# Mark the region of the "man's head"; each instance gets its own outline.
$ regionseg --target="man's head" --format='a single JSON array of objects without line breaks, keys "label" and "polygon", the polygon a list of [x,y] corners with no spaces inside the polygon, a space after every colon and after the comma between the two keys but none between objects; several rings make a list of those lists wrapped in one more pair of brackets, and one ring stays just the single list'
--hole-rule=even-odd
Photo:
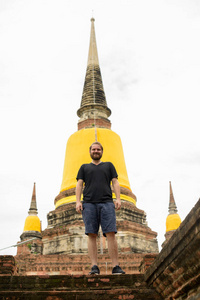
[{"label": "man's head", "polygon": [[90,155],[93,160],[100,160],[102,156],[103,152],[103,145],[102,147],[101,143],[97,142],[96,142],[92,143],[92,144],[89,149]]}]

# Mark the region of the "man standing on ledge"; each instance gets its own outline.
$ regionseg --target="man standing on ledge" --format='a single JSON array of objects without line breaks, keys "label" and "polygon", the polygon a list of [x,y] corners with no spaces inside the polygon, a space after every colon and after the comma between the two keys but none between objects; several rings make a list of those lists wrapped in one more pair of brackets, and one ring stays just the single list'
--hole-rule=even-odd
[{"label": "man standing on ledge", "polygon": [[[100,274],[100,271],[97,265],[97,238],[100,224],[103,232],[103,235],[107,237],[108,247],[108,251],[111,258],[113,267],[112,274],[126,274],[118,265],[118,248],[115,234],[117,233],[116,222],[115,207],[118,211],[121,207],[120,192],[120,187],[117,178],[118,176],[115,168],[111,162],[101,162],[101,158],[103,153],[103,146],[98,142],[94,142],[90,147],[89,151],[92,161],[90,164],[83,164],[80,168],[77,175],[76,198],[76,210],[78,213],[82,213],[85,226],[85,232],[88,237],[88,252],[91,260],[92,266],[91,270],[89,274]],[[110,185],[111,181],[116,196],[116,200],[115,204],[113,203],[111,186]],[[83,194],[83,204],[81,201],[81,195],[83,187],[83,183],[85,183]]]}]

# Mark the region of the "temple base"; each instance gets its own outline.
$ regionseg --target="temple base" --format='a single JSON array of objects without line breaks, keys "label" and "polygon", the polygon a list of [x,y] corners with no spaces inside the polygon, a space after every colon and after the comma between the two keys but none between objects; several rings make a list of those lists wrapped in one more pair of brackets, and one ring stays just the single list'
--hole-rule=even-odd
[{"label": "temple base", "polygon": [[[43,255],[54,254],[87,254],[88,251],[87,246],[87,237],[85,234],[84,224],[82,220],[82,215],[76,213],[75,203],[70,203],[59,207],[55,210],[50,212],[47,217],[48,221],[48,228],[42,232],[43,250]],[[121,210],[116,211],[117,223],[117,228],[118,232],[116,236],[117,238],[119,253],[158,253],[157,233],[152,231],[147,225],[145,212],[139,209],[133,204],[123,200]],[[98,242],[98,246],[100,253],[107,253],[107,241],[100,231]]]}]

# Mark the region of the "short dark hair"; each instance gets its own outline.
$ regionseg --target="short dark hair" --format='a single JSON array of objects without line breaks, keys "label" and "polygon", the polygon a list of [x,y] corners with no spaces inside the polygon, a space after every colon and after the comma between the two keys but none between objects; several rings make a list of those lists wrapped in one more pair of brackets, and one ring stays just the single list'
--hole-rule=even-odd
[{"label": "short dark hair", "polygon": [[92,146],[95,144],[99,145],[100,146],[102,151],[103,151],[103,147],[101,143],[96,141],[97,142],[93,142],[90,147],[89,150],[91,151]]}]

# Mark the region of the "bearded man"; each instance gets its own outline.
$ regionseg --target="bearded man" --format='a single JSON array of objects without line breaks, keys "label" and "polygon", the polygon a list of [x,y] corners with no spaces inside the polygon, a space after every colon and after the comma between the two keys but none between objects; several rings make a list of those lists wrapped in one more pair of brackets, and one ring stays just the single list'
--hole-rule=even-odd
[{"label": "bearded man", "polygon": [[[85,234],[88,235],[88,252],[91,260],[92,266],[91,270],[89,274],[100,274],[97,262],[97,238],[99,230],[100,224],[104,235],[107,238],[108,250],[112,263],[112,274],[126,274],[120,267],[118,263],[118,248],[115,234],[117,233],[116,222],[115,207],[117,210],[121,208],[120,192],[120,188],[118,180],[118,175],[114,166],[111,162],[102,162],[101,158],[103,154],[103,147],[99,142],[95,142],[90,146],[89,151],[92,161],[90,164],[83,164],[80,168],[77,175],[76,198],[76,210],[79,214],[82,212],[83,219],[85,226]],[[111,182],[116,196],[115,205],[112,197]],[[85,184],[83,192],[83,204],[81,201],[81,195],[83,187],[83,184]]]}]

